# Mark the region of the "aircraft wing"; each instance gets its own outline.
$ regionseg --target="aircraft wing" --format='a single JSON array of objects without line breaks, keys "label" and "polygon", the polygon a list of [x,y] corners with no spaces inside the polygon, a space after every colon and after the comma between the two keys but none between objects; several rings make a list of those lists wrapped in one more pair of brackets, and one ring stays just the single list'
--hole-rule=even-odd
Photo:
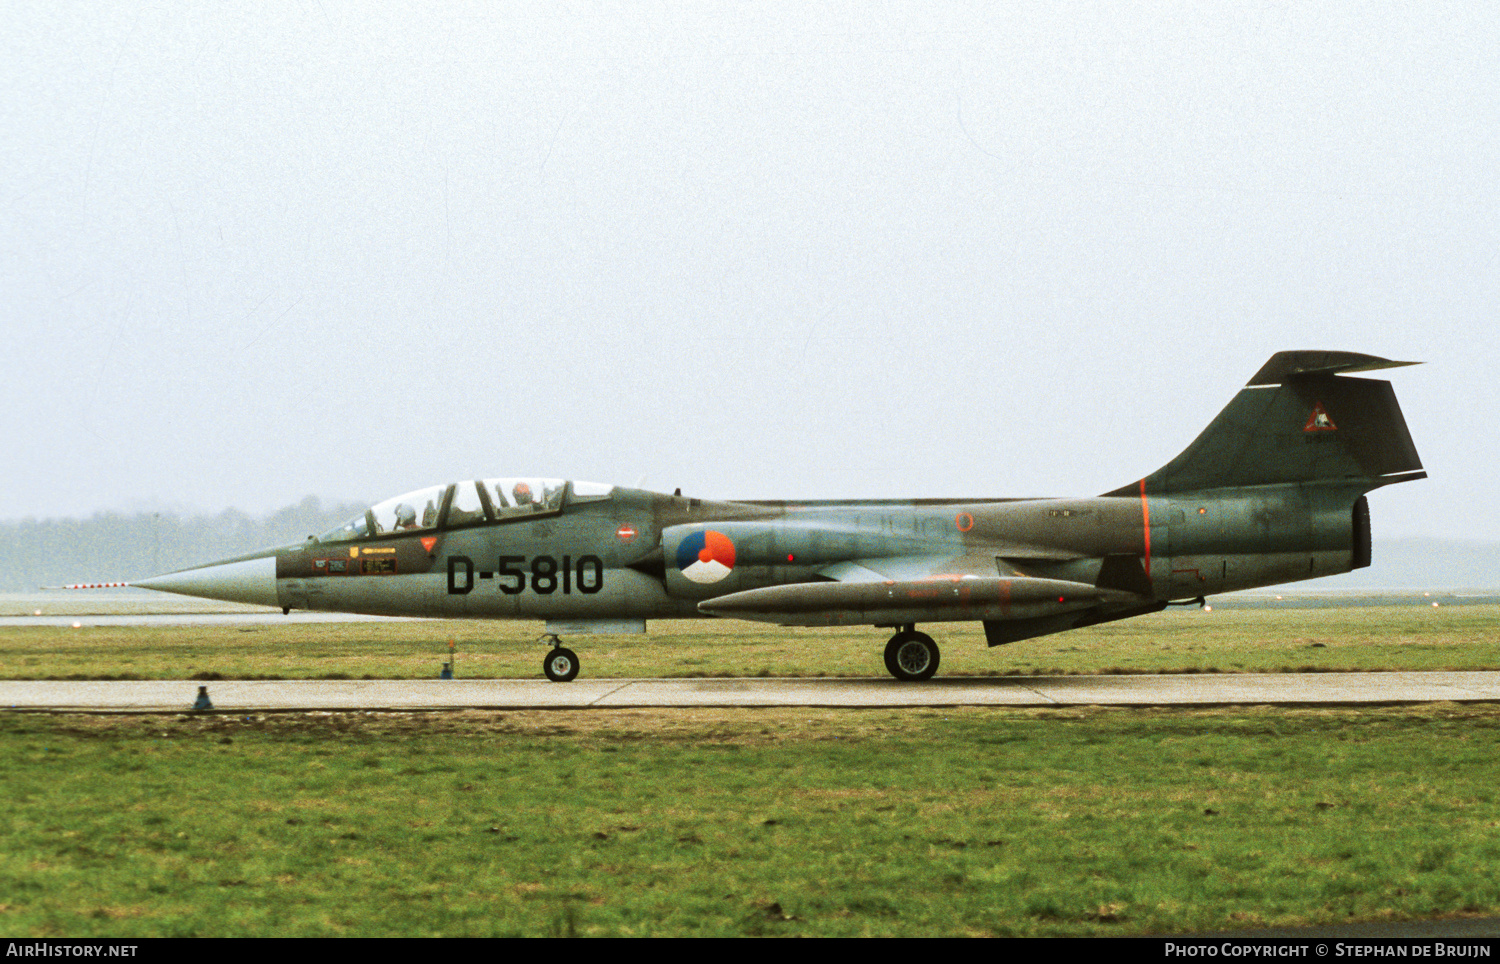
[{"label": "aircraft wing", "polygon": [[1000,547],[990,546],[960,555],[938,554],[920,554],[854,559],[824,566],[817,570],[818,575],[842,583],[882,582],[960,578],[1027,577],[1034,575],[1029,569],[1029,563],[1062,563],[1084,558],[1082,554],[1059,549],[1011,545]]},{"label": "aircraft wing", "polygon": [[927,554],[871,558],[843,561],[822,567],[816,572],[825,578],[842,583],[863,583],[961,577],[993,578],[998,575],[1021,575],[1018,571],[1000,561],[993,551],[983,551],[956,556]]}]

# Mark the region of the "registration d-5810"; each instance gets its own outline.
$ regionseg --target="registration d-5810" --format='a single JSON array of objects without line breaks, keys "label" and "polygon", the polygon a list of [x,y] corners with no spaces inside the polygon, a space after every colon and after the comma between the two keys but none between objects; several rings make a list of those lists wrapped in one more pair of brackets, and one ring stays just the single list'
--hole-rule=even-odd
[{"label": "registration d-5810", "polygon": [[[500,555],[496,571],[478,571],[479,579],[498,578],[500,592],[510,595],[520,594],[529,587],[535,594],[548,595],[556,592],[594,594],[602,589],[604,570],[603,559],[594,555],[579,556],[575,561],[569,554],[559,558],[549,555],[526,556],[520,555]],[[473,562],[469,557],[456,555],[447,559],[447,589],[449,594],[467,594],[474,589],[476,573]]]}]

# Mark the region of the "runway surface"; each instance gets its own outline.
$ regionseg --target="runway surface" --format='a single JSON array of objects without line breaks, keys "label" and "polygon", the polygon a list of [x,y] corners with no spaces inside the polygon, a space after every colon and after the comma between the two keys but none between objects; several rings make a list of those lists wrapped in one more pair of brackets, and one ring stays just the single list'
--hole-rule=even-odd
[{"label": "runway surface", "polygon": [[1085,706],[1340,705],[1500,701],[1500,671],[1288,674],[1238,674],[942,678],[915,684],[874,678],[812,679],[583,679],[564,684],[524,680],[197,681],[0,681],[0,708],[20,710],[131,712],[173,712],[191,709],[200,685],[207,686],[215,711],[522,709],[565,709],[661,707],[846,707],[850,708],[980,706],[1040,707]]}]

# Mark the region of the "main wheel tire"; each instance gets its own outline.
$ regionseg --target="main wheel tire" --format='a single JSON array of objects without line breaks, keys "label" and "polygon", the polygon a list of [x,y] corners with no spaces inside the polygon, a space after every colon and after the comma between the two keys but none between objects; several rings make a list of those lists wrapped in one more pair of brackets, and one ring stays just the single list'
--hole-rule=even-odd
[{"label": "main wheel tire", "polygon": [[919,681],[931,678],[937,670],[940,659],[939,647],[929,635],[915,631],[899,632],[889,640],[885,649],[884,658],[887,669],[895,678],[905,681]]},{"label": "main wheel tire", "polygon": [[557,647],[548,653],[544,661],[543,670],[548,679],[554,682],[565,682],[573,680],[579,673],[580,665],[577,655],[569,649],[562,647]]}]

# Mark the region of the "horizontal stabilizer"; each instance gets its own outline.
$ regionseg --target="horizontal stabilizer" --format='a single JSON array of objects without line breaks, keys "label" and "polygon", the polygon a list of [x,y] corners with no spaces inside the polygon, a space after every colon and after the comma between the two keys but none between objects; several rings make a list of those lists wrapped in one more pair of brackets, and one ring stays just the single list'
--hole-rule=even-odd
[{"label": "horizontal stabilizer", "polygon": [[1421,362],[1397,361],[1353,352],[1299,350],[1279,352],[1272,356],[1246,385],[1261,386],[1283,384],[1289,377],[1302,375],[1352,373],[1410,366]]}]

